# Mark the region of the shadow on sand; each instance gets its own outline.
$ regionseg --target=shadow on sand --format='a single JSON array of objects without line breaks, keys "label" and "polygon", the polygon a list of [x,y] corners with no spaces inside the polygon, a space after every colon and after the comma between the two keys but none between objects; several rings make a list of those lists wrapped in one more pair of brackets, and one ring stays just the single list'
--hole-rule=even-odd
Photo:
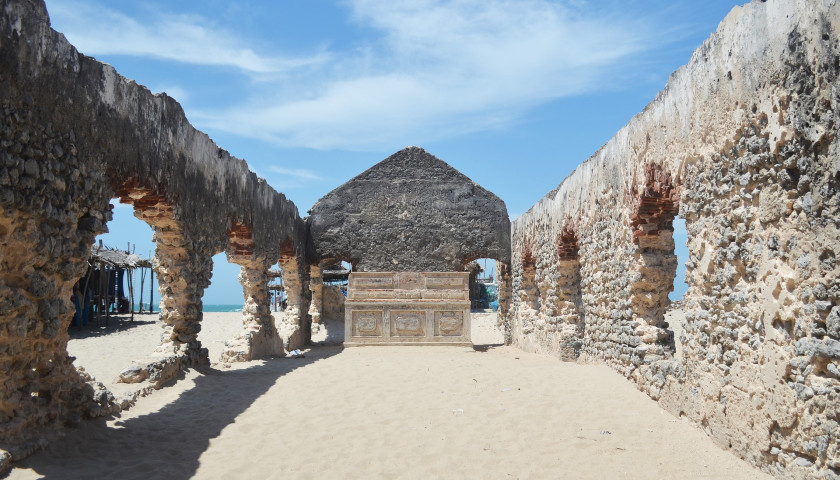
[{"label": "shadow on sand", "polygon": [[[344,348],[334,346],[317,348],[306,352],[305,357],[269,359],[260,364],[241,369],[223,371],[210,368],[199,370],[202,374],[195,379],[195,385],[158,411],[123,421],[109,427],[104,419],[88,422],[76,429],[68,430],[67,436],[19,463],[15,467],[32,469],[45,479],[88,479],[94,471],[101,478],[136,479],[165,478],[178,480],[192,478],[199,466],[199,458],[208,449],[211,439],[218,437],[224,428],[235,422],[236,418],[272,387],[283,375],[340,353]],[[282,415],[282,409],[265,412],[269,415]],[[259,439],[254,439],[254,448],[262,448]],[[166,394],[165,389],[151,395]]]},{"label": "shadow on sand", "polygon": [[72,325],[67,329],[71,339],[81,339],[95,337],[100,337],[146,325],[157,323],[159,317],[157,313],[152,314],[135,314],[132,322],[130,314],[115,314],[111,315],[106,326],[104,317],[99,320],[100,325],[97,325],[97,320],[90,320],[87,325],[79,326]]}]

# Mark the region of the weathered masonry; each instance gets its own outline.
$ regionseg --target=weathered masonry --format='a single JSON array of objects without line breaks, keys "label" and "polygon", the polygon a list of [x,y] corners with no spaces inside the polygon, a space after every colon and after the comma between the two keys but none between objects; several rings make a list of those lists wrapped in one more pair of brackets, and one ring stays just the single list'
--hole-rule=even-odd
[{"label": "weathered masonry", "polygon": [[[478,258],[494,258],[502,266],[510,265],[510,223],[504,202],[444,162],[418,147],[407,147],[373,166],[326,195],[313,206],[307,219],[313,246],[310,271],[312,298],[310,313],[314,320],[320,316],[322,300],[321,270],[344,260],[353,266],[345,306],[345,345],[409,343],[462,344],[469,343],[469,306],[467,265]],[[501,291],[510,287],[504,276]]]},{"label": "weathered masonry", "polygon": [[[322,274],[344,260],[353,265],[347,327],[349,342],[466,343],[469,325],[464,302],[465,265],[478,258],[498,259],[502,316],[509,340],[524,349],[610,365],[671,412],[688,417],[722,445],[769,472],[785,478],[840,478],[840,197],[840,81],[840,8],[835,0],[766,0],[735,9],[649,106],[557,187],[510,227],[504,202],[421,148],[409,147],[391,156],[319,200],[304,223],[293,204],[188,123],[178,103],[121,77],[113,68],[80,54],[52,28],[41,0],[0,0],[0,366],[0,470],[44,443],[58,428],[120,408],[110,392],[76,369],[66,350],[73,284],[83,272],[94,236],[106,230],[112,198],[132,205],[136,216],[153,227],[157,247],[154,266],[160,281],[162,342],[146,361],[123,371],[123,380],[148,389],[161,385],[183,368],[207,364],[207,352],[199,341],[203,291],[210,282],[212,255],[223,252],[239,266],[245,306],[242,335],[227,344],[224,361],[248,360],[304,345],[325,308]],[[686,221],[689,256],[681,318],[667,300],[675,278],[673,221],[678,215]],[[274,324],[267,301],[268,270],[277,263],[283,270],[288,306],[280,323]]]},{"label": "weathered masonry", "polygon": [[[509,318],[513,343],[525,349],[611,365],[672,413],[689,417],[718,442],[764,470],[785,478],[838,478],[840,474],[840,276],[840,143],[837,138],[840,107],[840,7],[834,1],[768,0],[735,8],[683,68],[673,74],[663,92],[603,147],[513,224],[513,300]],[[676,271],[672,220],[678,215],[685,220],[688,235],[687,290],[683,301],[685,321],[673,326],[664,322]]]},{"label": "weathered masonry", "polygon": [[207,352],[197,339],[202,317],[201,294],[210,283],[212,255],[225,251],[231,261],[242,266],[241,280],[246,304],[242,336],[228,346],[228,359],[249,359],[257,356],[282,353],[283,341],[269,311],[266,271],[279,261],[284,267],[291,306],[283,326],[286,341],[300,344],[308,337],[305,256],[305,227],[294,204],[249,171],[244,161],[232,157],[188,123],[180,106],[166,95],[152,95],[149,90],[117,74],[113,68],[78,53],[63,36],[51,29],[44,3],[37,0],[5,0],[0,3],[0,313],[0,469],[44,442],[44,436],[64,425],[117,408],[110,393],[77,372],[67,352],[67,329],[74,310],[70,300],[74,283],[84,272],[91,245],[111,218],[110,199],[133,205],[136,216],[153,227],[156,246],[155,265],[161,289],[161,318],[165,326],[161,344],[146,363],[128,371],[125,381],[142,381],[155,386],[173,377],[180,368],[208,363]]}]

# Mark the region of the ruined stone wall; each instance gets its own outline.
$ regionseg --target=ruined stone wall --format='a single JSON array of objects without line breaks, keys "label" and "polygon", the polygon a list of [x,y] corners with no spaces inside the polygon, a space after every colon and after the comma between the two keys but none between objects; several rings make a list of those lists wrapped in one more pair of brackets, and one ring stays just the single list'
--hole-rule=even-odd
[{"label": "ruined stone wall", "polygon": [[284,241],[303,258],[305,230],[294,205],[249,171],[244,161],[234,158],[189,124],[179,104],[165,95],[153,95],[146,88],[117,74],[113,68],[77,52],[60,33],[52,31],[44,3],[37,0],[4,0],[0,6],[0,260],[0,470],[4,461],[22,456],[40,443],[44,431],[110,407],[106,398],[101,396],[76,372],[66,351],[67,333],[73,310],[70,299],[74,282],[85,272],[89,247],[111,218],[109,202],[114,197],[134,206],[136,216],[153,226],[157,246],[155,264],[161,288],[161,318],[166,325],[157,363],[137,375],[158,380],[181,367],[207,362],[207,354],[197,339],[201,317],[201,294],[210,281],[212,255],[223,251],[250,270],[242,274],[250,317],[265,318],[264,311],[251,304],[268,301],[249,290],[251,284],[263,284],[258,270],[278,262]]},{"label": "ruined stone wall", "polygon": [[[785,478],[836,478],[840,473],[840,270],[836,260],[840,243],[840,145],[836,139],[840,96],[840,8],[833,2],[767,0],[735,8],[685,66],[672,75],[664,91],[609,142],[513,224],[511,309],[508,319],[512,342],[525,349],[610,365],[675,414],[687,416],[723,446],[765,470]],[[676,271],[672,220],[676,214],[685,219],[688,236],[687,291],[684,297],[685,323],[678,339],[664,319]],[[673,357],[678,342],[683,356]]]}]

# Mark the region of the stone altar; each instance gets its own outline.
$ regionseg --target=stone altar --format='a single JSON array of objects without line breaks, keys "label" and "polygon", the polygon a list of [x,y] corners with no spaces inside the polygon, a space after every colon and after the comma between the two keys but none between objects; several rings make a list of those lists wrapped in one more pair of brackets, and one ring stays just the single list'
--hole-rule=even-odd
[{"label": "stone altar", "polygon": [[470,332],[470,307],[467,272],[354,272],[350,275],[345,309],[345,346],[414,344],[419,345],[471,345]]}]

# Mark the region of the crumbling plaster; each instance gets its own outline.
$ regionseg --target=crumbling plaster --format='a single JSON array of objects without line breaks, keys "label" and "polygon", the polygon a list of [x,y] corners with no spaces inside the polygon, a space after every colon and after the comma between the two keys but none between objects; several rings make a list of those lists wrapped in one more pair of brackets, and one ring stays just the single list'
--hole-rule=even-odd
[{"label": "crumbling plaster", "polygon": [[[665,89],[605,145],[513,224],[512,257],[513,295],[509,323],[512,343],[526,349],[611,365],[672,413],[690,418],[724,447],[767,471],[786,478],[838,478],[840,474],[840,288],[836,258],[840,244],[840,153],[837,139],[840,60],[840,9],[835,1],[769,0],[734,8],[713,35],[696,50],[688,64],[672,74]],[[687,222],[688,252],[683,332],[677,339],[663,318],[676,271],[671,221],[677,212]],[[574,269],[561,259],[564,228],[576,238],[579,248]],[[555,306],[576,306],[576,315],[563,315]],[[581,345],[577,352],[568,348],[570,331]],[[680,344],[682,356],[674,358],[675,342]]]}]

